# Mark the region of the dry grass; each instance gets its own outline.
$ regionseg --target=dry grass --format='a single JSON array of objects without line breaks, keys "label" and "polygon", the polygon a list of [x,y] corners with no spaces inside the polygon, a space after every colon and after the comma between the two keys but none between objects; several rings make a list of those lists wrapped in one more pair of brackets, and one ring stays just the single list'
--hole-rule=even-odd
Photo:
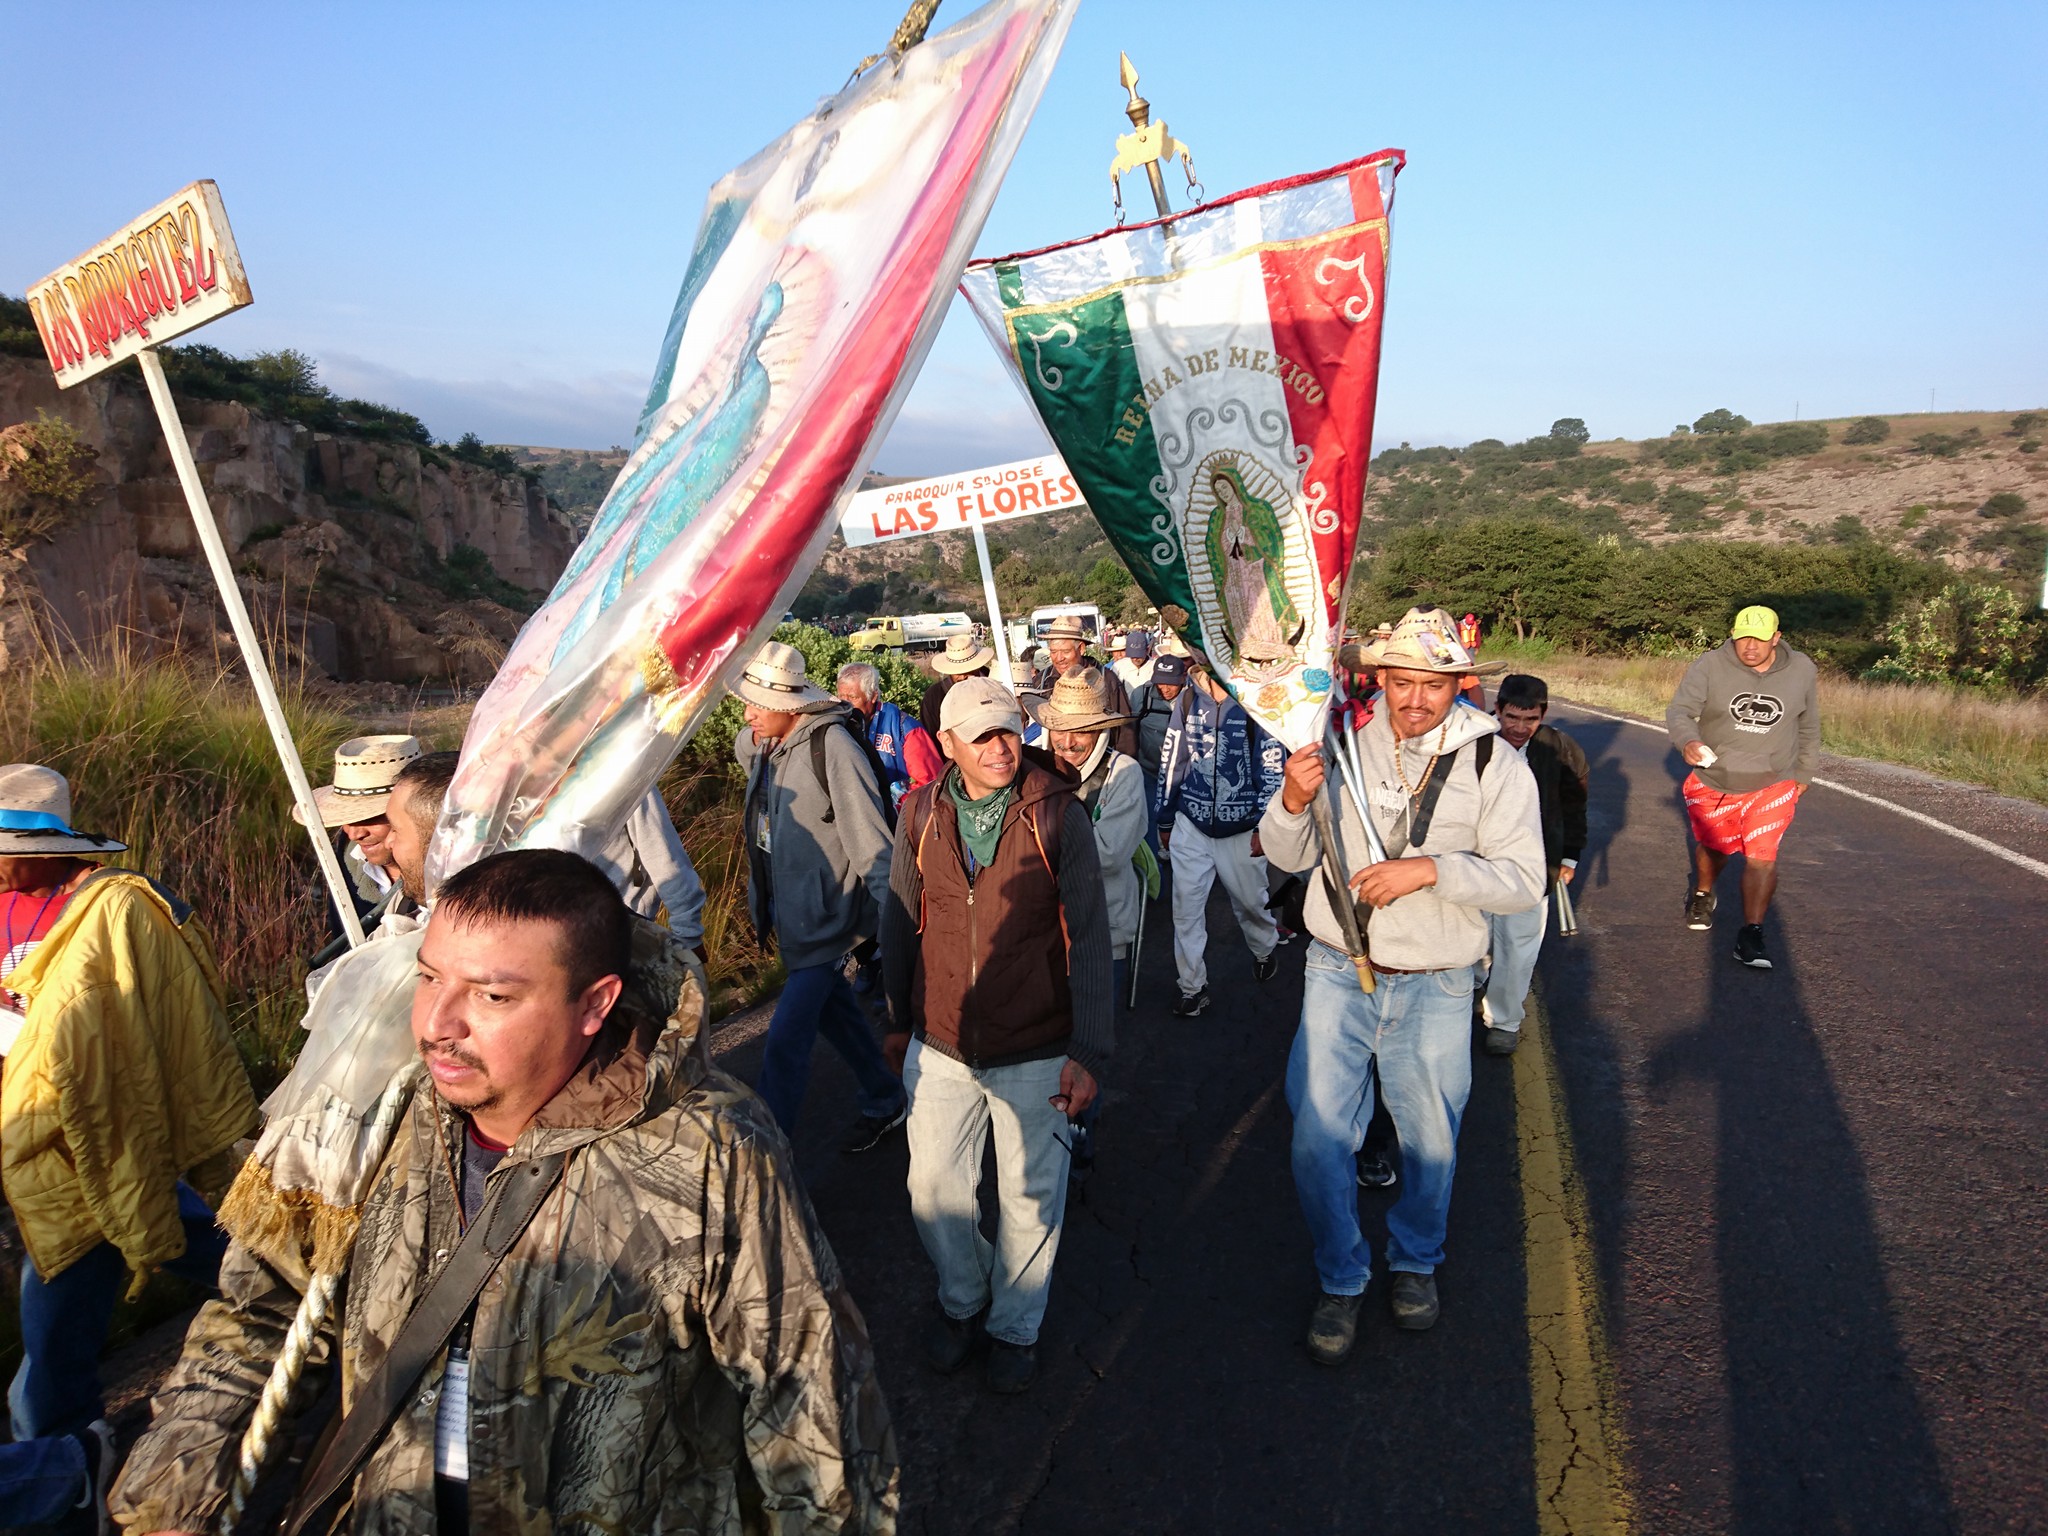
[{"label": "dry grass", "polygon": [[[1921,686],[1875,685],[1823,673],[1820,689],[1823,743],[1830,752],[1900,764],[1984,786],[2004,794],[2048,803],[2048,700],[1999,698],[1975,692]],[[1544,677],[1557,695],[1595,707],[1615,709],[1660,720],[1690,659],[1681,657],[1606,657],[1551,650],[1539,644],[1520,648],[1488,646],[1487,658],[1507,659]]]}]

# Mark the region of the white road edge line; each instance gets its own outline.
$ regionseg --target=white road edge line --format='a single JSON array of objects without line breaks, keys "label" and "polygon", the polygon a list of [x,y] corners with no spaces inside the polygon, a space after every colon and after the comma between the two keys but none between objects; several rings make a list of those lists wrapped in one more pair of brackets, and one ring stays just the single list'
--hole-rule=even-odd
[{"label": "white road edge line", "polygon": [[[2048,864],[2012,850],[1983,837],[1889,800],[1834,781],[1816,777],[1813,783],[1888,810],[1961,841],[2040,877],[2048,880]],[[1578,712],[1668,735],[1668,728],[1650,722],[1607,712],[1560,698],[1555,702]]]}]

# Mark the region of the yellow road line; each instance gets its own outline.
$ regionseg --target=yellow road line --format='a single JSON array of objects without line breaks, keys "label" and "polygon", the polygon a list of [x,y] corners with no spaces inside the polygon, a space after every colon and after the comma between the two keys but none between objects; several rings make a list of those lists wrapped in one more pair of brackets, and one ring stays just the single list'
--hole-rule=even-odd
[{"label": "yellow road line", "polygon": [[1524,1221],[1531,1392],[1539,1531],[1545,1536],[1625,1536],[1631,1525],[1623,1440],[1618,1420],[1605,1326],[1587,1216],[1559,1088],[1546,1011],[1532,994],[1513,1068]]}]

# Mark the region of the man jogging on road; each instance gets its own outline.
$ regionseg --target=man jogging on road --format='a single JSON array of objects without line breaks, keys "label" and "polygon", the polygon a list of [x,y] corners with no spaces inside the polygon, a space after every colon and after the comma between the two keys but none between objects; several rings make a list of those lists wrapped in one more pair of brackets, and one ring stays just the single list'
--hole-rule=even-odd
[{"label": "man jogging on road", "polygon": [[1691,664],[1667,710],[1666,723],[1673,743],[1692,769],[1681,787],[1694,844],[1695,878],[1685,912],[1688,927],[1708,931],[1716,908],[1713,885],[1730,856],[1739,851],[1746,857],[1741,885],[1743,920],[1734,948],[1737,961],[1754,968],[1771,969],[1761,925],[1775,890],[1777,849],[1817,765],[1820,743],[1816,669],[1811,659],[1782,642],[1777,613],[1769,607],[1754,604],[1736,614],[1729,640]]},{"label": "man jogging on road", "polygon": [[[1417,1331],[1434,1325],[1439,1309],[1434,1272],[1442,1261],[1460,1122],[1471,1086],[1470,1014],[1477,966],[1487,953],[1489,914],[1521,912],[1545,899],[1536,785],[1520,755],[1497,747],[1493,718],[1456,700],[1472,660],[1449,632],[1412,613],[1370,657],[1378,667],[1383,696],[1356,738],[1364,783],[1350,784],[1313,744],[1288,757],[1284,785],[1259,824],[1267,857],[1279,868],[1309,875],[1307,919],[1314,940],[1306,959],[1303,1008],[1285,1079],[1293,1120],[1291,1159],[1297,1193],[1311,1234],[1320,1289],[1306,1336],[1312,1359],[1334,1366],[1352,1351],[1372,1257],[1359,1222],[1354,1156],[1373,1111],[1373,1067],[1396,1127],[1406,1176],[1387,1216],[1391,1311],[1397,1326]],[[1336,776],[1335,856],[1350,889],[1332,892],[1311,813],[1312,798],[1328,794],[1326,775]],[[1363,991],[1332,898],[1355,901],[1365,927],[1375,991]],[[1370,863],[1360,802],[1368,809],[1389,859]]]}]

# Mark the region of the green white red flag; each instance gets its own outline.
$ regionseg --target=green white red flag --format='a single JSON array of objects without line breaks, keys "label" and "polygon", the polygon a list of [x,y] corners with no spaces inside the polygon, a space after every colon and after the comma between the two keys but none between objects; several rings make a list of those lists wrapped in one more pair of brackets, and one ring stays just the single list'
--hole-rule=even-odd
[{"label": "green white red flag", "polygon": [[1393,191],[1404,154],[1391,149],[1323,172],[1257,187],[1165,219],[1026,254],[972,263],[961,287],[992,341],[1006,357],[1116,550],[1160,612],[1209,657],[1219,676],[1258,722],[1292,748],[1319,740],[1370,458]]}]

